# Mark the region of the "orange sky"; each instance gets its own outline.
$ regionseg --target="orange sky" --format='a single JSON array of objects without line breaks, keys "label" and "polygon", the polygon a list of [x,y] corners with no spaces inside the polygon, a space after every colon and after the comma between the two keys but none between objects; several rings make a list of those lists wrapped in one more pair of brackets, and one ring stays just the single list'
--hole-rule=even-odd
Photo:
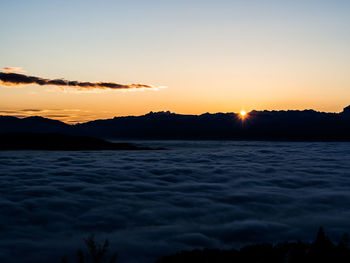
[{"label": "orange sky", "polygon": [[[20,5],[10,1],[3,5],[3,21],[0,25],[0,35],[5,36],[0,43],[0,68],[19,67],[29,75],[52,79],[62,78],[72,80],[95,82],[104,81],[125,84],[141,83],[149,85],[168,87],[157,90],[113,91],[107,90],[78,91],[72,88],[63,90],[57,87],[35,85],[10,87],[0,86],[0,114],[20,116],[39,115],[74,123],[99,118],[110,118],[116,116],[139,115],[154,111],[169,110],[176,113],[199,114],[207,112],[233,112],[257,110],[315,109],[319,111],[338,112],[350,103],[350,17],[348,13],[350,2],[342,1],[250,1],[181,1],[166,1],[132,1],[128,2],[110,1],[93,1],[78,3],[53,1],[47,2],[38,1],[31,3],[24,2]],[[65,13],[64,19],[57,14]],[[33,108],[37,111],[22,111]]]}]

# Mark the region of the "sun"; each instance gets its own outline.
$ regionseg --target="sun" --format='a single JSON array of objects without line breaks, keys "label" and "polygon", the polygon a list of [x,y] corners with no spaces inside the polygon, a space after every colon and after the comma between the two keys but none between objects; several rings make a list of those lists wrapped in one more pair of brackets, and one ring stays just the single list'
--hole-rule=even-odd
[{"label": "sun", "polygon": [[241,110],[240,113],[241,118],[245,118],[247,114],[248,113],[244,110]]}]

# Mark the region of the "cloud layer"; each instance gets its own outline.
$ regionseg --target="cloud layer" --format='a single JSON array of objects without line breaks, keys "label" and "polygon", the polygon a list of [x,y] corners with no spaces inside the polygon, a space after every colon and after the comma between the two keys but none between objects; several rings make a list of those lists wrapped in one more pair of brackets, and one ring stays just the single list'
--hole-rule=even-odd
[{"label": "cloud layer", "polygon": [[34,263],[59,262],[61,256],[66,255],[74,262],[77,248],[84,246],[83,239],[93,232],[98,240],[110,238],[112,250],[117,250],[120,256],[120,262],[136,263],[149,263],[161,256],[185,249],[208,247],[230,248],[258,242],[275,242],[300,239],[304,241],[313,240],[315,233],[321,224],[332,238],[337,241],[342,234],[350,230],[350,191],[350,144],[343,143],[211,142],[185,141],[159,142],[147,142],[152,146],[170,148],[165,151],[140,152],[96,151],[86,152],[0,151],[0,181],[1,185],[0,206],[0,262],[15,263]]},{"label": "cloud layer", "polygon": [[7,86],[35,85],[41,85],[39,86],[48,85],[62,87],[71,87],[79,89],[128,89],[151,88],[155,88],[151,85],[137,84],[129,84],[131,85],[120,84],[113,82],[91,82],[73,81],[62,79],[47,79],[39,77],[31,76],[19,73],[15,73],[9,68],[5,68],[3,72],[0,72],[0,84]]}]

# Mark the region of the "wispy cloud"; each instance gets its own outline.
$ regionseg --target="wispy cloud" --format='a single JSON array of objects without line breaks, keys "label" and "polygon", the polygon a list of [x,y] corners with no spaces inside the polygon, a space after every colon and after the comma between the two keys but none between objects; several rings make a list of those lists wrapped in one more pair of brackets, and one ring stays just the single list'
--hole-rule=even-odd
[{"label": "wispy cloud", "polygon": [[27,112],[40,112],[44,110],[41,109],[24,109],[20,111]]},{"label": "wispy cloud", "polygon": [[11,116],[15,117],[22,118],[33,116],[39,116],[58,120],[62,121],[66,123],[74,124],[103,118],[110,118],[114,117],[113,113],[108,111],[103,111],[99,112],[87,110],[79,109],[38,109],[32,108],[34,109],[3,109],[5,110],[0,109],[0,116]]},{"label": "wispy cloud", "polygon": [[6,73],[23,73],[27,72],[25,71],[20,67],[5,67],[4,69],[3,67],[3,72]]},{"label": "wispy cloud", "polygon": [[113,82],[91,82],[73,81],[62,79],[49,79],[17,73],[12,72],[13,67],[4,68],[3,72],[0,72],[0,84],[7,86],[37,85],[43,86],[47,85],[61,87],[71,87],[79,90],[102,89],[120,90],[135,89],[157,89],[160,87],[155,87],[151,85],[139,84],[121,84]]}]

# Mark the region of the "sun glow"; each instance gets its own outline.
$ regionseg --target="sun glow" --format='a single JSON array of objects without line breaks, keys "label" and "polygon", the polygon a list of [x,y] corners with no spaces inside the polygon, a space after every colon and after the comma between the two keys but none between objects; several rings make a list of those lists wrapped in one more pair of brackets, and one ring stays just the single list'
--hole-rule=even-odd
[{"label": "sun glow", "polygon": [[248,113],[244,110],[241,110],[240,113],[241,118],[245,118],[247,114]]}]

